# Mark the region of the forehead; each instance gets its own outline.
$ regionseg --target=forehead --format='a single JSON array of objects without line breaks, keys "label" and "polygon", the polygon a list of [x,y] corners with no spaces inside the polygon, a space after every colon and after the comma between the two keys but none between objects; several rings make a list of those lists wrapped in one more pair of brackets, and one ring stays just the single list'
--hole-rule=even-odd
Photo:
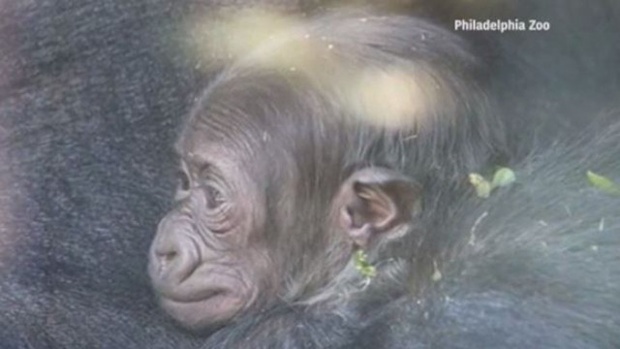
[{"label": "forehead", "polygon": [[231,91],[225,88],[219,88],[209,92],[198,101],[183,129],[180,137],[175,146],[177,152],[185,161],[193,163],[215,163],[224,161],[242,163],[246,165],[254,162],[258,159],[263,158],[267,141],[271,140],[270,131],[270,125],[264,124],[265,103],[253,97],[251,91],[237,88]]},{"label": "forehead", "polygon": [[[175,145],[175,150],[182,159],[190,163],[202,164],[213,163],[220,160],[237,161],[247,158],[246,153],[253,152],[253,148],[247,145],[247,137],[237,132],[233,131],[232,127],[222,124],[218,124],[216,118],[210,118],[203,120],[192,117],[186,124],[179,139]],[[228,130],[222,133],[222,129]]]},{"label": "forehead", "polygon": [[184,129],[177,148],[185,152],[214,143],[233,149],[237,153],[254,155],[255,151],[275,141],[281,141],[288,144],[279,144],[285,146],[293,141],[299,141],[305,133],[311,132],[313,121],[318,116],[317,109],[323,110],[326,108],[317,108],[317,98],[302,84],[296,83],[278,73],[255,73],[218,81],[197,103]]}]

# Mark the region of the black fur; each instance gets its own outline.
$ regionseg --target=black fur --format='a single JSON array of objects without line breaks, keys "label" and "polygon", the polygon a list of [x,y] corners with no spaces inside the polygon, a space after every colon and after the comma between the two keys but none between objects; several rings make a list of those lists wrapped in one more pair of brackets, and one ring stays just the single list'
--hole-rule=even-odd
[{"label": "black fur", "polygon": [[620,145],[619,141],[620,123],[616,122],[607,131],[585,132],[571,145],[557,144],[545,151],[537,152],[513,167],[517,171],[518,182],[514,187],[493,193],[489,199],[481,200],[471,196],[455,200],[451,217],[428,236],[440,248],[430,257],[437,261],[441,276],[439,283],[424,278],[420,282],[430,284],[424,295],[418,299],[400,298],[376,314],[369,314],[370,320],[352,348],[428,348],[432,347],[445,348],[520,348],[533,347],[556,348],[617,348],[620,344],[616,334],[620,325],[620,303],[615,295],[620,291],[620,263],[614,251],[620,240],[620,221],[617,216],[620,208],[620,197],[607,194],[591,185],[585,176],[588,170],[606,174],[617,181],[620,177]]}]

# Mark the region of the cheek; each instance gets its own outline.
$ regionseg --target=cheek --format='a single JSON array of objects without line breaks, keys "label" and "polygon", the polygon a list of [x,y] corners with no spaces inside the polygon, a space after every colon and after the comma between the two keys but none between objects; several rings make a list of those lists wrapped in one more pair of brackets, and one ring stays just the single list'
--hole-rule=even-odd
[{"label": "cheek", "polygon": [[264,249],[255,249],[245,252],[241,258],[241,263],[247,267],[244,269],[247,278],[255,286],[256,298],[256,302],[255,306],[259,306],[269,302],[274,299],[281,287],[281,281],[279,277],[282,273],[266,248]]},{"label": "cheek", "polygon": [[256,248],[266,243],[267,229],[267,203],[265,199],[266,195],[255,190],[247,190],[249,191],[235,197],[234,209],[231,213],[231,219],[236,222],[236,246],[243,246]]}]

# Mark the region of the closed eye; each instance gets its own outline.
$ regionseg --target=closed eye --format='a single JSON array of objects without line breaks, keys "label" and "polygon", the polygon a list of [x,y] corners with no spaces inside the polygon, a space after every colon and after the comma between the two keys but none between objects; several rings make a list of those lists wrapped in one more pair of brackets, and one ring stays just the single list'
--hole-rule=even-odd
[{"label": "closed eye", "polygon": [[225,201],[224,197],[221,191],[212,184],[208,184],[205,186],[206,196],[206,203],[207,209],[212,210],[216,209],[222,205]]}]

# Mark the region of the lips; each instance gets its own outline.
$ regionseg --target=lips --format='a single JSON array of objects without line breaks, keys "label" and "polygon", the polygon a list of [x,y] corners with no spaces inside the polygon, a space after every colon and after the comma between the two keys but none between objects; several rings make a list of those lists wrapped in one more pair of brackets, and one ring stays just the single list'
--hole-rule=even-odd
[{"label": "lips", "polygon": [[160,299],[161,305],[168,314],[185,327],[196,330],[222,323],[227,322],[243,309],[246,303],[244,298],[231,292],[214,290],[203,294],[207,296],[199,300],[180,300],[164,297]]},{"label": "lips", "polygon": [[233,295],[239,292],[239,282],[234,276],[224,272],[219,272],[217,268],[209,267],[203,264],[195,269],[181,280],[168,280],[164,278],[159,279],[153,278],[154,285],[160,296],[174,301],[183,303],[198,302],[219,295],[228,293]]}]

